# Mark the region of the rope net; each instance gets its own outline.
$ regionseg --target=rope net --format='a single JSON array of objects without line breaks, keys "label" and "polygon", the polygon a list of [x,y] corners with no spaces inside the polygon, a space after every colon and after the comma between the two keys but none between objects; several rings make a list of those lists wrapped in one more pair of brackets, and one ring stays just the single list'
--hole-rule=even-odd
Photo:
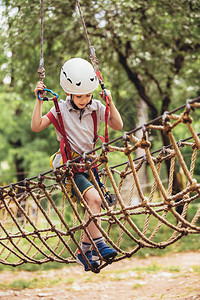
[{"label": "rope net", "polygon": [[[98,251],[86,227],[93,221],[109,244],[118,251],[118,255],[112,262],[118,261],[131,256],[143,247],[162,249],[174,243],[187,234],[200,234],[200,204],[199,200],[200,184],[195,176],[195,165],[198,169],[197,156],[200,145],[198,134],[194,133],[195,124],[191,116],[194,109],[198,109],[200,105],[197,98],[178,109],[179,113],[175,115],[176,110],[133,130],[114,140],[96,149],[96,154],[88,153],[84,155],[84,163],[77,160],[68,161],[65,167],[51,170],[36,177],[32,178],[0,188],[0,263],[7,265],[16,266],[26,263],[40,264],[52,261],[63,263],[75,263],[78,249],[84,255],[80,247],[81,237],[84,231],[99,255]],[[103,208],[99,214],[93,214],[90,208],[80,193],[73,179],[72,170],[74,166],[85,167],[88,171],[102,199]],[[91,169],[96,164],[101,164],[100,173],[101,180],[108,188],[110,192],[116,194],[118,201],[114,206],[109,207]],[[172,144],[151,153],[151,135],[155,136],[157,131],[167,134]],[[182,190],[175,192],[173,186],[176,174],[182,174]],[[146,170],[151,183],[144,189],[141,174],[142,167]],[[119,162],[125,162],[115,166],[110,166],[110,158],[116,154],[120,155]],[[74,201],[67,188],[70,179],[71,183],[79,201]],[[112,261],[105,261],[101,256],[102,262],[97,270],[93,270],[88,261],[89,265],[93,272],[98,272]],[[179,126],[179,133],[182,129],[184,139],[177,141],[176,130]],[[158,231],[167,233],[164,240],[158,239]],[[137,158],[135,153],[140,148],[145,153]],[[136,137],[137,130],[142,132],[141,138]],[[97,221],[97,217],[101,217],[101,227]],[[182,210],[180,214],[176,210],[181,206]],[[84,218],[87,212],[89,219]],[[168,172],[166,172],[166,164],[168,164]],[[69,180],[65,182],[66,175]],[[167,178],[162,177],[167,173]]]}]

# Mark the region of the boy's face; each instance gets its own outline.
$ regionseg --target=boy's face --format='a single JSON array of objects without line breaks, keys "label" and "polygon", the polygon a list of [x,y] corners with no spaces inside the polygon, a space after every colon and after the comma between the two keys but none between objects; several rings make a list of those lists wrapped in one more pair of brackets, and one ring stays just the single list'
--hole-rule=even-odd
[{"label": "boy's face", "polygon": [[92,95],[92,93],[87,93],[89,94],[79,95],[72,95],[72,99],[73,99],[75,105],[80,109],[84,109],[86,105],[90,102]]}]

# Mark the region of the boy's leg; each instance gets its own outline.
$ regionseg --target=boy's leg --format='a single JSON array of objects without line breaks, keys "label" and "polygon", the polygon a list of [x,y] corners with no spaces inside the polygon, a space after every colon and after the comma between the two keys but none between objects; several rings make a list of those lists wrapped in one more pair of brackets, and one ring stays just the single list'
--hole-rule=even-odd
[{"label": "boy's leg", "polygon": [[[84,197],[93,214],[100,213],[101,209],[101,199],[98,192],[97,191],[94,187],[89,188],[84,195]],[[87,229],[93,239],[100,237],[102,235],[101,233],[93,221],[88,225]],[[88,243],[92,243],[84,232],[83,241],[83,242]],[[99,226],[101,225],[101,222],[100,217],[96,219]],[[86,222],[89,218],[89,214],[90,213],[86,212]]]},{"label": "boy's leg", "polygon": [[[92,259],[91,244],[82,242],[81,244],[81,248],[83,252],[89,261],[91,265],[94,269],[98,268],[99,264],[100,263],[96,260],[94,260]],[[88,264],[85,259],[83,255],[78,251],[78,254],[76,259],[77,263],[81,264],[84,267],[85,271],[90,271],[89,265]]]},{"label": "boy's leg", "polygon": [[[104,259],[112,259],[117,255],[117,251],[114,249],[109,247],[105,242],[103,236],[100,237],[94,240],[94,241],[96,245],[99,252]],[[93,249],[92,252],[92,259],[95,261],[99,259],[99,255],[95,249]]]},{"label": "boy's leg", "polygon": [[[91,183],[88,181],[86,176],[82,174],[75,174],[74,178],[77,185],[79,189],[87,203],[92,213],[93,214],[97,214],[101,212],[101,204],[102,200],[98,192]],[[99,251],[102,257],[106,259],[113,258],[117,255],[117,251],[111,248],[107,245],[105,243],[100,230],[99,230],[96,225],[93,221],[86,227],[89,233],[96,244]],[[81,247],[83,251],[86,255],[89,261],[94,268],[98,268],[99,262],[92,257],[92,251],[90,250],[91,246],[91,242],[86,233],[84,231]],[[89,268],[83,256],[79,253],[77,257],[77,262],[82,264],[88,272]],[[101,225],[101,221],[100,217],[96,219],[99,226]],[[89,218],[89,214],[90,213],[86,212],[86,222]],[[98,255],[96,253],[96,259],[99,259]],[[94,256],[96,251],[93,250]]]},{"label": "boy's leg", "polygon": [[[78,173],[80,174],[75,174],[74,179],[81,193],[85,199],[92,212],[92,213],[96,213],[100,212],[101,208],[101,199],[91,182],[88,181],[88,177],[86,174],[82,174]],[[90,240],[84,232],[84,234],[83,239],[81,245],[81,249],[88,259],[90,263],[93,268],[98,268],[99,264],[99,262],[92,259],[91,242]],[[93,221],[88,225],[87,229],[93,239],[93,235],[99,237],[100,233]],[[79,252],[77,256],[77,262],[85,267],[85,271],[89,271],[90,269],[87,262],[86,261],[82,254]],[[86,212],[86,219],[88,220],[89,216],[88,212]],[[98,218],[98,222],[100,225],[100,218]],[[93,199],[93,201],[90,200]]]},{"label": "boy's leg", "polygon": [[[99,230],[96,226],[94,222],[92,222],[88,225],[87,230],[88,230],[96,245],[99,251],[99,252],[103,258],[108,259],[114,258],[117,254],[116,250],[111,248],[104,242],[104,238]],[[99,194],[95,188],[91,187],[85,194],[84,197],[88,204],[93,214],[94,213],[99,213],[101,210],[101,199],[99,195]],[[93,255],[93,259],[95,260],[99,259],[97,252],[93,249],[92,253]],[[90,243],[90,241],[85,233],[84,232],[83,241],[83,242],[88,243]],[[99,225],[101,225],[101,221],[99,217],[97,221]],[[88,218],[88,213],[87,216]]]}]

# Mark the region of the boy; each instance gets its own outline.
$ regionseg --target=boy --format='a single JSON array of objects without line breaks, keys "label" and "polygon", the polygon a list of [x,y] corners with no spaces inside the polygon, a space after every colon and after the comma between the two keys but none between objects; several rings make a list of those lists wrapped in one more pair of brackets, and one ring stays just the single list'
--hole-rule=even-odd
[{"label": "boy", "polygon": [[[66,101],[60,99],[59,104],[64,126],[71,150],[81,155],[94,149],[94,141],[92,111],[96,111],[97,119],[97,131],[101,122],[105,122],[105,106],[98,100],[92,100],[92,92],[97,88],[99,83],[95,72],[91,64],[87,61],[80,58],[72,58],[66,62],[61,69],[60,76],[60,83],[67,96]],[[87,173],[75,173],[74,179],[81,193],[88,204],[93,214],[101,212],[101,199],[99,194],[92,184],[88,179]],[[42,116],[42,109],[43,101],[39,100],[37,95],[40,90],[42,98],[46,93],[42,90],[46,87],[42,82],[38,82],[35,89],[36,103],[33,111],[31,127],[33,131],[38,132],[49,126],[51,122],[48,116],[52,113],[57,120],[55,108],[53,106],[47,115]],[[87,228],[97,247],[103,258],[108,259],[114,258],[117,255],[117,251],[109,247],[105,242],[101,233],[92,221]],[[113,103],[110,91],[106,90],[109,100],[110,112],[108,120],[108,125],[115,130],[121,130],[123,126],[122,120],[118,111]],[[86,234],[84,234],[81,248],[91,264],[93,268],[97,268],[99,264],[98,260],[92,260],[91,243]],[[89,271],[89,267],[80,252],[77,256],[77,262],[83,265],[86,271]],[[56,130],[58,141],[62,138],[60,133]],[[99,92],[101,97],[105,102],[105,96],[103,92]],[[98,218],[98,224],[100,224],[100,218]],[[92,254],[95,255],[94,249]]]}]

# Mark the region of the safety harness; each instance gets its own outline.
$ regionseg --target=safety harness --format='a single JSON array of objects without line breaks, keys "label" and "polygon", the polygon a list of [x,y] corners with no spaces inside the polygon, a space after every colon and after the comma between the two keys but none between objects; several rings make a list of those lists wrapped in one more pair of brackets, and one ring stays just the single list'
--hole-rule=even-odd
[{"label": "safety harness", "polygon": [[[60,141],[60,149],[63,161],[63,164],[66,164],[68,160],[73,160],[73,156],[72,155],[70,146],[66,133],[63,122],[63,120],[58,102],[58,94],[54,93],[52,90],[45,88],[44,87],[44,91],[51,93],[54,97],[50,98],[46,96],[42,98],[40,96],[40,92],[38,92],[38,96],[39,100],[46,101],[53,100],[57,116],[57,120],[50,110],[47,114],[47,116],[51,122],[62,136],[62,138]],[[97,118],[96,111],[92,111],[92,116],[94,127],[94,137],[93,141],[94,145],[94,149],[99,137],[101,139],[103,143],[108,141],[108,128],[109,106],[107,102],[105,112],[105,139],[104,137],[97,134]],[[83,172],[84,170],[75,168],[77,169],[74,171]]]},{"label": "safety harness", "polygon": [[[63,160],[64,165],[68,160],[73,160],[70,147],[67,137],[66,132],[64,128],[63,121],[61,113],[59,106],[57,97],[53,97],[54,104],[56,109],[57,117],[58,115],[58,121],[55,117],[50,111],[47,115],[51,122],[60,133],[63,137],[60,142],[60,147],[61,153]],[[116,204],[117,202],[117,197],[115,194],[111,194],[101,181],[99,177],[98,170],[98,168],[95,164],[92,169],[98,184],[102,191],[104,195],[105,199],[110,207]],[[92,111],[92,116],[94,127],[94,148],[97,141],[98,141],[98,137],[103,141],[101,142],[105,142],[105,140],[102,136],[98,136],[97,133],[97,116],[96,111]],[[82,168],[73,167],[72,171],[75,172],[84,172],[85,170],[86,169]],[[107,124],[107,123],[109,112],[109,110],[107,114],[105,110],[105,119],[107,119],[105,123]],[[103,202],[102,203],[102,208],[105,209]],[[72,191],[72,196],[74,196],[73,193]]]},{"label": "safety harness", "polygon": [[[63,161],[63,165],[64,164],[69,160],[72,160],[73,158],[71,152],[71,150],[64,126],[62,117],[58,102],[56,97],[53,97],[53,99],[57,115],[58,119],[58,121],[55,117],[52,113],[53,112],[48,112],[47,116],[51,122],[62,136],[63,137],[60,141],[60,149]],[[93,120],[94,128],[94,138],[93,140],[94,144],[94,148],[97,141],[98,141],[97,128],[97,118],[96,111],[92,111],[91,115]],[[100,137],[103,142],[105,142],[105,140],[101,135]]]}]

